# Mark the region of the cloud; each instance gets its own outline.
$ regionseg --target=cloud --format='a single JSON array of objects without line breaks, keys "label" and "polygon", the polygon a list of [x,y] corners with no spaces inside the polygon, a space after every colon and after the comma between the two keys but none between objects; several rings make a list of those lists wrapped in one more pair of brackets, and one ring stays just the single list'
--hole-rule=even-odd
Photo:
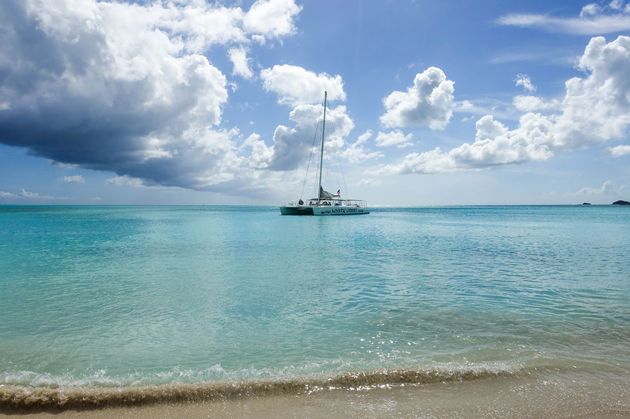
[{"label": "cloud", "polygon": [[[290,114],[290,119],[296,123],[293,127],[279,125],[274,132],[272,150],[263,149],[258,152],[269,157],[267,168],[274,170],[291,170],[296,168],[307,159],[311,151],[319,150],[321,131],[321,124],[323,115],[321,106],[304,104],[295,107]],[[348,136],[355,125],[349,116],[345,106],[340,106],[328,109],[326,117],[326,137],[325,150],[334,153],[342,149],[344,142],[344,138]]]},{"label": "cloud", "polygon": [[338,100],[345,101],[346,95],[343,89],[343,82],[340,75],[330,76],[325,73],[316,74],[301,67],[289,65],[276,65],[271,68],[263,69],[260,75],[262,79],[265,90],[276,93],[279,97],[279,103],[293,105],[318,103],[322,101],[324,91],[328,91],[328,101]]},{"label": "cloud", "polygon": [[75,175],[73,176],[65,176],[62,178],[63,182],[68,183],[85,183],[85,180],[83,176],[81,175]]},{"label": "cloud", "polygon": [[575,77],[565,82],[566,92],[558,113],[547,115],[531,112],[522,115],[516,128],[510,130],[490,115],[485,116],[478,120],[476,137],[474,143],[467,143],[445,152],[438,148],[422,153],[411,153],[399,162],[382,167],[379,173],[433,173],[483,169],[493,166],[547,160],[559,152],[580,149],[600,144],[615,138],[623,138],[630,123],[630,37],[621,36],[608,44],[602,36],[590,39],[578,67],[589,75],[584,78]]},{"label": "cloud", "polygon": [[25,190],[26,189],[21,189],[19,196],[20,197],[28,199],[40,199],[44,197],[39,194],[39,193],[30,192]]},{"label": "cloud", "polygon": [[620,1],[612,1],[609,5],[603,7],[595,3],[589,4],[583,7],[579,17],[555,17],[544,14],[525,14],[515,13],[499,17],[496,22],[500,25],[536,28],[542,29],[551,32],[557,32],[578,35],[598,35],[625,31],[630,30],[630,6],[622,10]]},{"label": "cloud", "polygon": [[565,49],[555,49],[551,48],[546,44],[543,49],[536,48],[528,50],[517,50],[519,51],[510,50],[499,52],[493,57],[488,60],[492,64],[501,64],[517,62],[539,62],[543,61],[546,64],[553,64],[560,65],[564,67],[568,65],[572,66],[576,64],[576,60],[575,55],[570,53]]},{"label": "cloud", "polygon": [[453,102],[454,82],[447,80],[443,71],[435,67],[430,67],[422,73],[418,73],[415,77],[413,86],[409,87],[406,92],[394,91],[383,100],[386,111],[379,119],[388,128],[418,126],[428,126],[432,129],[444,129],[448,123],[453,111]]},{"label": "cloud", "polygon": [[367,141],[371,138],[373,134],[371,130],[367,130],[357,138],[357,140],[352,144],[347,146],[345,150],[341,154],[342,157],[346,158],[349,162],[357,164],[367,160],[380,158],[385,156],[383,153],[377,151],[373,152],[369,152],[365,150],[365,145]]},{"label": "cloud", "polygon": [[501,100],[486,98],[478,98],[473,101],[468,100],[458,101],[454,102],[453,112],[475,115],[482,116],[489,114],[509,119],[518,119],[518,115],[515,116],[510,104]]},{"label": "cloud", "polygon": [[519,111],[526,112],[545,111],[558,110],[560,107],[560,102],[556,100],[546,101],[542,98],[537,96],[522,95],[524,96],[517,96],[513,98],[513,104]]},{"label": "cloud", "polygon": [[252,6],[244,18],[244,27],[249,33],[277,38],[283,36],[289,35],[295,32],[294,19],[296,15],[303,9],[292,0],[258,0]]},{"label": "cloud", "polygon": [[531,81],[530,77],[528,75],[520,73],[516,75],[515,80],[515,86],[521,86],[528,91],[532,92],[536,90],[536,88]]},{"label": "cloud", "polygon": [[395,146],[399,148],[404,148],[413,144],[409,141],[412,137],[411,133],[406,135],[400,130],[395,130],[388,132],[379,132],[375,140],[377,146],[382,147]]},{"label": "cloud", "polygon": [[0,192],[0,198],[11,198],[31,200],[52,200],[63,199],[63,198],[51,196],[44,195],[34,192],[28,191],[22,188],[19,193],[15,194],[8,192]]},{"label": "cloud", "polygon": [[274,151],[273,147],[268,147],[260,138],[260,134],[251,134],[241,145],[238,149],[243,150],[247,148],[251,149],[250,157],[248,159],[248,166],[257,169],[264,169],[268,167],[270,162],[273,158]]},{"label": "cloud", "polygon": [[57,161],[48,159],[48,163],[51,165],[59,167],[66,169],[74,169],[78,168],[78,165],[74,164],[70,164]]},{"label": "cloud", "polygon": [[606,180],[600,187],[585,187],[580,189],[577,193],[579,195],[615,195],[619,193],[625,189],[623,186],[619,187],[615,187],[614,183],[610,180]]},{"label": "cloud", "polygon": [[619,157],[630,154],[630,145],[619,145],[614,147],[610,147],[606,149],[607,153],[613,157]]},{"label": "cloud", "polygon": [[9,192],[4,191],[0,191],[0,199],[21,200],[32,200],[36,201],[47,200],[62,200],[67,198],[44,195],[34,192],[29,191],[22,188],[17,194]]},{"label": "cloud", "polygon": [[623,5],[623,0],[613,0],[609,3],[609,7],[614,10],[621,10]]},{"label": "cloud", "polygon": [[[247,12],[238,7],[226,7],[201,1],[183,2],[102,2],[94,0],[5,0],[0,15],[0,102],[8,105],[0,108],[0,143],[28,148],[31,153],[65,165],[113,172],[117,175],[140,179],[144,184],[172,186],[205,190],[233,190],[252,175],[241,167],[247,161],[236,154],[240,131],[221,126],[223,108],[228,100],[226,76],[202,54],[214,46],[229,46],[237,51],[253,41],[260,43],[294,33],[294,19],[300,10],[292,1],[282,0],[256,1]],[[237,65],[235,70],[245,76],[245,69]]]},{"label": "cloud", "polygon": [[233,64],[233,70],[232,74],[241,76],[246,79],[249,79],[253,77],[253,73],[249,67],[248,59],[247,54],[244,48],[233,48],[228,51],[229,57]]},{"label": "cloud", "polygon": [[599,5],[595,3],[590,3],[592,4],[588,4],[583,7],[580,13],[580,17],[584,18],[582,17],[594,16],[600,13],[601,9]]},{"label": "cloud", "polygon": [[125,175],[121,176],[117,176],[110,178],[106,179],[106,183],[118,186],[124,186],[141,187],[145,186],[142,179],[130,177]]},{"label": "cloud", "polygon": [[13,193],[4,191],[0,191],[0,198],[17,198],[17,195]]}]

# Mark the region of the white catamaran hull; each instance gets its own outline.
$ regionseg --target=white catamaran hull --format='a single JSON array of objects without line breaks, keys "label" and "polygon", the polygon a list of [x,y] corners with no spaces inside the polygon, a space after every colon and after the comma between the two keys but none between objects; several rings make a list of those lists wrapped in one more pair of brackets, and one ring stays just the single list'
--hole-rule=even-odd
[{"label": "white catamaran hull", "polygon": [[315,215],[319,216],[330,215],[352,215],[369,214],[369,210],[366,208],[346,206],[332,206],[334,207],[326,206],[284,206],[280,208],[282,215]]},{"label": "white catamaran hull", "polygon": [[339,206],[335,207],[329,207],[323,206],[325,207],[313,207],[313,215],[350,215],[369,214],[369,210],[365,208]]}]

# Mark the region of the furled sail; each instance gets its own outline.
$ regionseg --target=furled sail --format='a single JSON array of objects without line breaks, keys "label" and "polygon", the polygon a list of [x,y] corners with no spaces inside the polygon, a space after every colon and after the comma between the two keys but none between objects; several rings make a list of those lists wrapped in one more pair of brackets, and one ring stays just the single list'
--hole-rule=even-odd
[{"label": "furled sail", "polygon": [[329,192],[324,190],[323,187],[320,186],[319,199],[330,199],[341,196],[338,194],[333,194]]}]

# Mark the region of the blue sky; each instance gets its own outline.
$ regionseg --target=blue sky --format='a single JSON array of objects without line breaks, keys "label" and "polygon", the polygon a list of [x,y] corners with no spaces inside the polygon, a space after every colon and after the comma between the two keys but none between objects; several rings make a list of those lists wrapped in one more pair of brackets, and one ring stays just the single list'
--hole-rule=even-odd
[{"label": "blue sky", "polygon": [[0,204],[272,204],[312,195],[315,177],[312,148],[324,89],[330,93],[324,183],[327,190],[342,189],[342,196],[364,199],[373,205],[419,205],[604,203],[630,198],[630,4],[626,1],[599,2],[533,1],[438,2],[420,1],[321,1],[275,0],[207,2],[200,0],[183,1],[7,0],[0,8]]}]

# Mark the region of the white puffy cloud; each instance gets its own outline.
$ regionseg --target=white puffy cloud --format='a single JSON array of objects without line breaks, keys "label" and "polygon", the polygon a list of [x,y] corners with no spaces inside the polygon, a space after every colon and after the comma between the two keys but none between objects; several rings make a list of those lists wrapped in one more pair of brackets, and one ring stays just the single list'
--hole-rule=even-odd
[{"label": "white puffy cloud", "polygon": [[533,84],[530,77],[528,75],[520,73],[516,75],[515,80],[515,84],[518,88],[518,86],[522,86],[526,90],[531,92],[536,90],[536,88]]},{"label": "white puffy cloud", "polygon": [[367,160],[380,158],[385,156],[383,153],[377,151],[369,152],[365,150],[365,145],[370,138],[371,138],[373,134],[371,130],[367,130],[357,138],[355,142],[347,146],[345,150],[342,151],[341,156],[345,158],[352,163],[360,163]]},{"label": "white puffy cloud", "polygon": [[248,58],[247,57],[247,53],[244,48],[233,48],[228,51],[229,58],[232,62],[233,66],[233,70],[232,74],[238,75],[246,79],[253,77],[253,73],[249,66]]},{"label": "white puffy cloud", "polygon": [[83,176],[81,175],[75,175],[73,176],[65,176],[62,178],[63,182],[68,183],[85,183],[85,180]]},{"label": "white puffy cloud", "polygon": [[589,74],[583,78],[574,77],[566,82],[566,94],[560,105],[560,112],[546,116],[539,113],[528,112],[521,117],[517,128],[509,130],[490,115],[482,117],[477,123],[477,134],[474,143],[467,143],[446,152],[438,148],[424,153],[411,153],[399,162],[383,167],[380,173],[429,173],[479,169],[493,166],[545,160],[562,151],[578,149],[600,144],[611,139],[624,137],[630,122],[630,37],[621,36],[608,44],[603,37],[595,37],[590,40],[580,61],[579,68]]},{"label": "white puffy cloud", "polygon": [[301,7],[296,5],[294,0],[257,0],[244,17],[244,27],[247,32],[268,37],[279,37],[291,34],[295,31],[294,20],[295,16],[301,11]]},{"label": "white puffy cloud", "polygon": [[375,140],[377,146],[382,147],[395,146],[399,148],[403,148],[412,145],[410,141],[413,135],[410,133],[406,135],[400,130],[394,130],[387,132],[379,132]]},{"label": "white puffy cloud", "polygon": [[606,150],[608,154],[614,157],[619,157],[630,154],[630,145],[617,145],[619,146],[611,147],[607,148]]},{"label": "white puffy cloud", "polygon": [[243,150],[248,148],[251,150],[250,155],[247,161],[247,166],[257,169],[266,169],[273,157],[273,147],[268,147],[260,138],[260,134],[251,134],[241,145],[238,149]]},{"label": "white puffy cloud", "polygon": [[244,52],[252,42],[261,43],[293,33],[294,19],[301,9],[291,0],[257,0],[248,11],[201,1],[108,2],[91,0],[5,0],[0,16],[0,143],[28,148],[31,153],[65,165],[114,172],[121,179],[138,179],[141,184],[230,191],[246,186],[253,176],[248,159],[238,154],[239,130],[221,127],[223,109],[228,99],[226,76],[202,54],[216,46],[230,47],[236,73],[246,77],[248,65]]},{"label": "white puffy cloud", "polygon": [[566,82],[566,94],[561,104],[562,111],[555,122],[553,147],[560,149],[574,149],[589,145],[601,143],[613,138],[621,138],[625,136],[627,127],[630,122],[630,36],[620,36],[608,44],[603,37],[595,37],[590,40],[579,62],[579,69],[591,74],[584,78],[575,77]]},{"label": "white puffy cloud", "polygon": [[[286,65],[278,65],[261,71],[264,88],[277,94],[279,103],[293,105],[289,117],[294,123],[293,127],[281,125],[276,127],[273,137],[273,143],[268,145],[258,138],[248,139],[242,146],[252,148],[252,154],[247,160],[249,166],[269,169],[276,172],[288,171],[300,167],[310,154],[319,149],[323,114],[323,109],[320,103],[323,98],[322,93],[326,90],[328,94],[328,100],[346,100],[341,75],[331,76],[324,73],[316,74],[301,67]],[[325,149],[329,152],[341,154],[347,137],[355,125],[348,115],[345,105],[335,107],[328,107],[326,117],[326,136]]]},{"label": "white puffy cloud", "polygon": [[[295,107],[290,114],[290,119],[296,124],[292,127],[280,125],[276,128],[273,138],[273,145],[265,148],[259,145],[260,149],[259,154],[264,154],[268,158],[257,163],[272,170],[291,170],[296,168],[307,159],[310,152],[318,150],[321,143],[321,124],[323,116],[321,105],[302,104]],[[334,108],[329,108],[326,117],[326,138],[325,149],[333,153],[339,152],[344,144],[344,138],[348,136],[355,125],[349,116],[345,106],[338,106]]]},{"label": "white puffy cloud", "polygon": [[417,126],[428,126],[432,129],[444,129],[448,123],[453,111],[454,105],[453,101],[454,83],[447,79],[443,71],[435,67],[430,67],[422,73],[418,73],[415,77],[413,86],[409,87],[406,92],[394,91],[383,100],[386,111],[380,118],[381,123],[390,128]]},{"label": "white puffy cloud", "polygon": [[273,92],[279,96],[279,103],[293,105],[318,103],[322,101],[324,91],[328,91],[328,100],[332,101],[337,100],[345,101],[346,97],[343,87],[343,81],[340,75],[330,76],[325,73],[316,74],[301,67],[290,65],[276,65],[271,68],[263,69],[260,75],[262,79],[265,90]]},{"label": "white puffy cloud", "polygon": [[508,132],[508,128],[504,126],[501,122],[494,120],[493,116],[487,115],[478,120],[476,123],[476,141],[481,141],[489,139],[494,139]]}]

